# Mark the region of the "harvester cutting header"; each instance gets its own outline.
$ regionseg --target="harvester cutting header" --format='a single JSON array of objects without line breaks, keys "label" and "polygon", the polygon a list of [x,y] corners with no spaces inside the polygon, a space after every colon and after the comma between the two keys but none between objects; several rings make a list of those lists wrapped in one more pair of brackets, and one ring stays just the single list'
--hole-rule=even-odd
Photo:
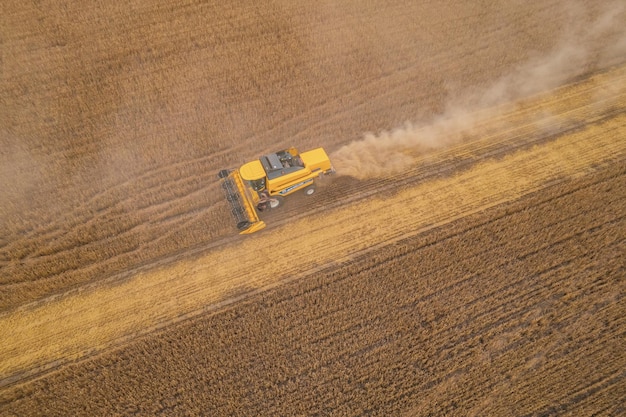
[{"label": "harvester cutting header", "polygon": [[218,177],[222,179],[222,185],[236,221],[237,227],[241,234],[250,234],[263,228],[267,225],[259,218],[258,212],[278,208],[283,204],[283,197],[301,190],[307,195],[312,195],[315,191],[315,180],[324,175],[330,174],[334,172],[329,158],[323,148],[300,153],[293,147],[288,149],[265,155],[254,161],[246,163],[238,169],[220,171]]}]

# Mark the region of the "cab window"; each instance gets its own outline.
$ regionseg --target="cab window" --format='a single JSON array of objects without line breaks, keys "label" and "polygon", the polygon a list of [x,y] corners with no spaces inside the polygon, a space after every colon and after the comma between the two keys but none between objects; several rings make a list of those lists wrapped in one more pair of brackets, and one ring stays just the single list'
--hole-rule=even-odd
[{"label": "cab window", "polygon": [[264,190],[266,185],[266,181],[265,178],[260,178],[262,179],[253,180],[249,181],[250,184],[252,188],[256,191],[260,191]]}]

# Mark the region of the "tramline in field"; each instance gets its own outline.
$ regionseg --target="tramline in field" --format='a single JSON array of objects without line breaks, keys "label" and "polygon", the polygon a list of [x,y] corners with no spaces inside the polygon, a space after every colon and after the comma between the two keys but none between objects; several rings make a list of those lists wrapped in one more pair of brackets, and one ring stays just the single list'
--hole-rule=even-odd
[{"label": "tramline in field", "polygon": [[314,149],[310,151],[299,153],[295,147],[262,156],[257,160],[246,163],[238,169],[224,169],[217,174],[222,181],[222,185],[236,221],[237,227],[241,234],[250,234],[262,229],[267,225],[259,217],[258,212],[278,208],[283,204],[285,196],[303,190],[305,194],[310,196],[315,193],[315,180],[325,175],[334,173],[334,169],[327,154],[323,148]]}]

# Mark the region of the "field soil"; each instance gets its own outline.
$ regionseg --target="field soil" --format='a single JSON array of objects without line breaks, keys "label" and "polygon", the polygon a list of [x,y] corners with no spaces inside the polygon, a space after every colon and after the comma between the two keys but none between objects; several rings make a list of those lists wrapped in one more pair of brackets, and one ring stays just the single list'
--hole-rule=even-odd
[{"label": "field soil", "polygon": [[[8,1],[1,19],[0,148],[0,415],[449,415],[621,415],[626,401],[626,322],[626,29],[626,6],[620,1],[479,2],[464,0],[437,2],[340,2],[264,1],[253,4],[190,1],[169,5],[143,0],[123,5],[88,5],[72,0],[62,3]],[[290,196],[282,209],[262,215],[269,228],[247,237],[237,235],[215,173],[288,146],[327,148],[338,173],[320,184],[314,197]]]}]

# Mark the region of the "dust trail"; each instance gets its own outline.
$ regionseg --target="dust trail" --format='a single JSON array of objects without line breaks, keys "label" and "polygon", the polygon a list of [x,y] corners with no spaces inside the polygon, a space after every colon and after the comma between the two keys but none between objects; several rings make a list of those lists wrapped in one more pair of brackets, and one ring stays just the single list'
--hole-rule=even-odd
[{"label": "dust trail", "polygon": [[346,175],[361,179],[379,177],[401,172],[413,164],[413,155],[457,143],[463,139],[464,132],[472,128],[478,121],[478,109],[490,109],[492,116],[497,115],[497,105],[516,101],[524,97],[559,86],[589,72],[623,62],[626,57],[626,11],[626,2],[614,1],[606,4],[596,18],[590,20],[588,11],[582,5],[572,2],[565,12],[566,28],[559,38],[560,40],[548,55],[534,57],[510,73],[500,78],[488,88],[480,91],[466,91],[462,94],[450,97],[444,111],[432,120],[410,123],[391,131],[384,131],[377,134],[369,133],[362,139],[343,146],[330,156],[339,175]]}]

